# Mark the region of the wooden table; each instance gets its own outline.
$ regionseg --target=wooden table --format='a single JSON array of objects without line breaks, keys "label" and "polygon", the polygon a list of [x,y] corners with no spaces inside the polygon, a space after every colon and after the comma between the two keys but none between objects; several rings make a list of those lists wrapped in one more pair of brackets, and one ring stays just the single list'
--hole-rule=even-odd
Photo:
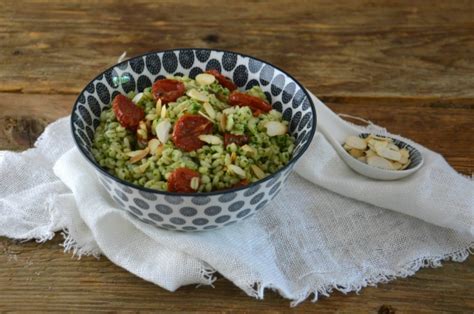
[{"label": "wooden table", "polygon": [[[31,146],[46,124],[69,113],[76,96],[85,84],[100,71],[111,65],[125,49],[130,57],[151,50],[179,47],[204,47],[228,49],[256,56],[287,70],[314,92],[335,111],[365,117],[395,133],[399,133],[443,154],[454,168],[467,176],[474,172],[473,124],[474,120],[474,1],[343,1],[227,1],[237,3],[222,5],[221,1],[182,1],[99,1],[93,5],[77,1],[3,1],[0,15],[0,149],[22,150]],[[290,303],[269,290],[262,302],[250,298],[224,278],[218,279],[214,287],[183,287],[173,294],[138,278],[102,258],[84,257],[79,261],[62,252],[60,234],[54,240],[43,244],[33,242],[21,243],[0,237],[0,310],[125,310],[288,311]],[[387,313],[393,311],[474,311],[474,257],[461,264],[448,262],[442,268],[421,270],[415,276],[346,295],[337,292],[315,304],[307,301],[293,311],[365,311]]]}]

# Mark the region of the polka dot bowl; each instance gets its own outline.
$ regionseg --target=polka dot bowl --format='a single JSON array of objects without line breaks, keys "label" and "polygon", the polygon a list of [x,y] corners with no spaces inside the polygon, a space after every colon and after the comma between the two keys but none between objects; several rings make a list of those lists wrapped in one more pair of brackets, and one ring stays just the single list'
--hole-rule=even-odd
[{"label": "polka dot bowl", "polygon": [[[78,148],[87,160],[95,167],[99,180],[118,205],[118,209],[146,224],[167,230],[186,231],[202,231],[220,228],[248,218],[266,207],[282,188],[295,163],[308,148],[316,129],[316,112],[310,97],[302,85],[291,76],[275,66],[255,58],[234,52],[203,49],[177,49],[149,53],[126,60],[106,70],[91,81],[80,94],[72,110],[71,119],[72,134]],[[119,93],[123,94],[133,91],[140,92],[157,80],[167,75],[186,75],[193,78],[198,74],[210,69],[216,69],[226,76],[232,79],[239,88],[245,90],[259,84],[274,108],[282,113],[285,120],[289,121],[289,131],[296,139],[295,151],[289,163],[277,172],[259,181],[244,187],[206,193],[172,193],[148,189],[122,180],[110,174],[98,165],[92,156],[91,147],[101,112],[110,106],[111,100]]]}]

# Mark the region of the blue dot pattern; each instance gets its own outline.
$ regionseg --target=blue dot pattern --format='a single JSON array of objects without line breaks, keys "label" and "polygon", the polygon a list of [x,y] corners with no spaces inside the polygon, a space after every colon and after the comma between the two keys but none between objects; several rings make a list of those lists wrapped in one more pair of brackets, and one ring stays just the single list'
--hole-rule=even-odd
[{"label": "blue dot pattern", "polygon": [[134,76],[127,72],[124,72],[121,76],[121,86],[124,92],[127,93],[128,93],[135,90],[136,87],[135,82]]},{"label": "blue dot pattern", "polygon": [[191,207],[184,207],[179,210],[180,214],[187,217],[191,217],[197,215],[197,210],[195,208]]},{"label": "blue dot pattern", "polygon": [[222,211],[222,207],[218,206],[210,206],[204,210],[205,215],[209,216],[213,216],[217,215]]},{"label": "blue dot pattern", "polygon": [[229,206],[229,211],[234,212],[238,210],[244,206],[245,202],[241,200],[238,201],[234,203]]},{"label": "blue dot pattern", "polygon": [[162,62],[164,70],[170,74],[174,74],[176,71],[178,67],[178,59],[175,53],[171,52],[165,52],[163,55]]},{"label": "blue dot pattern", "polygon": [[156,210],[161,213],[165,215],[170,215],[172,212],[173,211],[171,207],[166,205],[160,204],[159,204],[155,206]]},{"label": "blue dot pattern", "polygon": [[238,58],[236,54],[231,52],[224,52],[222,59],[222,63],[224,70],[229,71],[233,70],[235,67],[237,63]]},{"label": "blue dot pattern", "polygon": [[156,222],[160,222],[164,220],[160,215],[153,213],[151,213],[147,216],[153,220],[158,221]]},{"label": "blue dot pattern", "polygon": [[222,68],[221,69],[221,64],[218,60],[214,59],[212,59],[207,63],[206,70],[216,70],[220,72]]}]

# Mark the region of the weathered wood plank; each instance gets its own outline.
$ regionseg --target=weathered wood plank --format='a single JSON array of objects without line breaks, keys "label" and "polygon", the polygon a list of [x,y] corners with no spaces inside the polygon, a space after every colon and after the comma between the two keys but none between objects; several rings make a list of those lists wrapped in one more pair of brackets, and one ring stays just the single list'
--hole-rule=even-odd
[{"label": "weathered wood plank", "polygon": [[[103,257],[98,260],[92,257],[84,257],[80,260],[71,258],[70,254],[64,254],[60,245],[62,237],[58,234],[54,240],[43,244],[33,242],[19,243],[0,237],[0,286],[2,290],[0,297],[0,310],[43,311],[59,310],[82,311],[86,310],[101,311],[127,310],[184,311],[201,311],[205,312],[218,311],[289,311],[289,301],[282,298],[272,291],[266,291],[264,300],[256,300],[249,297],[227,280],[220,277],[215,283],[215,288],[203,286],[198,289],[193,286],[184,287],[173,293],[168,292],[129,273],[118,267]],[[330,298],[322,298],[315,304],[307,301],[292,311],[304,313],[326,311],[357,312],[374,312],[389,308],[400,312],[453,311],[465,311],[474,309],[474,258],[471,257],[466,263],[448,263],[442,268],[421,270],[414,277],[396,280],[387,284],[381,284],[376,288],[365,288],[359,294],[351,293],[344,295],[338,292],[333,293]]]},{"label": "weathered wood plank", "polygon": [[[69,113],[76,95],[91,78],[114,62],[124,49],[131,56],[154,50],[181,47],[202,47],[228,49],[250,54],[269,61],[291,73],[337,112],[360,116],[410,138],[442,154],[457,171],[470,176],[474,171],[474,147],[471,142],[474,111],[474,1],[341,1],[236,1],[223,4],[219,0],[197,1],[102,1],[98,2],[29,0],[19,1],[5,0],[0,13],[0,149],[22,150],[31,146],[46,124]],[[289,302],[268,290],[264,301],[254,301],[224,278],[217,279],[215,289],[186,287],[170,293],[125,271],[103,258],[86,257],[78,261],[61,252],[61,235],[42,245],[34,242],[20,243],[0,237],[0,311],[100,310],[209,311],[288,311]],[[360,295],[335,293],[315,304],[306,301],[294,312],[389,312],[474,311],[474,260],[471,256],[466,263],[447,263],[443,268],[422,270],[413,277],[362,290]]]},{"label": "weathered wood plank", "polygon": [[76,93],[101,70],[112,64],[125,49],[132,56],[152,50],[180,47],[204,47],[230,49],[257,56],[287,70],[320,95],[383,96],[419,96],[474,97],[474,1],[406,1],[400,2],[345,1],[338,3],[331,1],[313,1],[294,3],[290,0],[266,1],[236,1],[223,4],[219,1],[156,1],[116,2],[108,0],[97,2],[30,1],[10,2],[0,10],[0,91],[19,91],[31,93]]}]

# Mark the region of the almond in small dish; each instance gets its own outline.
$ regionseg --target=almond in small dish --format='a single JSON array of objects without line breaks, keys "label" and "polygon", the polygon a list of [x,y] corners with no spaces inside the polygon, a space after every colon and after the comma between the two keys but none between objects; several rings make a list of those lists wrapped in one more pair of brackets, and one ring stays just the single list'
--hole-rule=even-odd
[{"label": "almond in small dish", "polygon": [[343,145],[344,149],[352,156],[362,162],[375,167],[387,170],[405,170],[410,164],[410,152],[405,148],[401,148],[396,145],[391,138],[370,134],[365,138],[354,136],[348,136]]}]

